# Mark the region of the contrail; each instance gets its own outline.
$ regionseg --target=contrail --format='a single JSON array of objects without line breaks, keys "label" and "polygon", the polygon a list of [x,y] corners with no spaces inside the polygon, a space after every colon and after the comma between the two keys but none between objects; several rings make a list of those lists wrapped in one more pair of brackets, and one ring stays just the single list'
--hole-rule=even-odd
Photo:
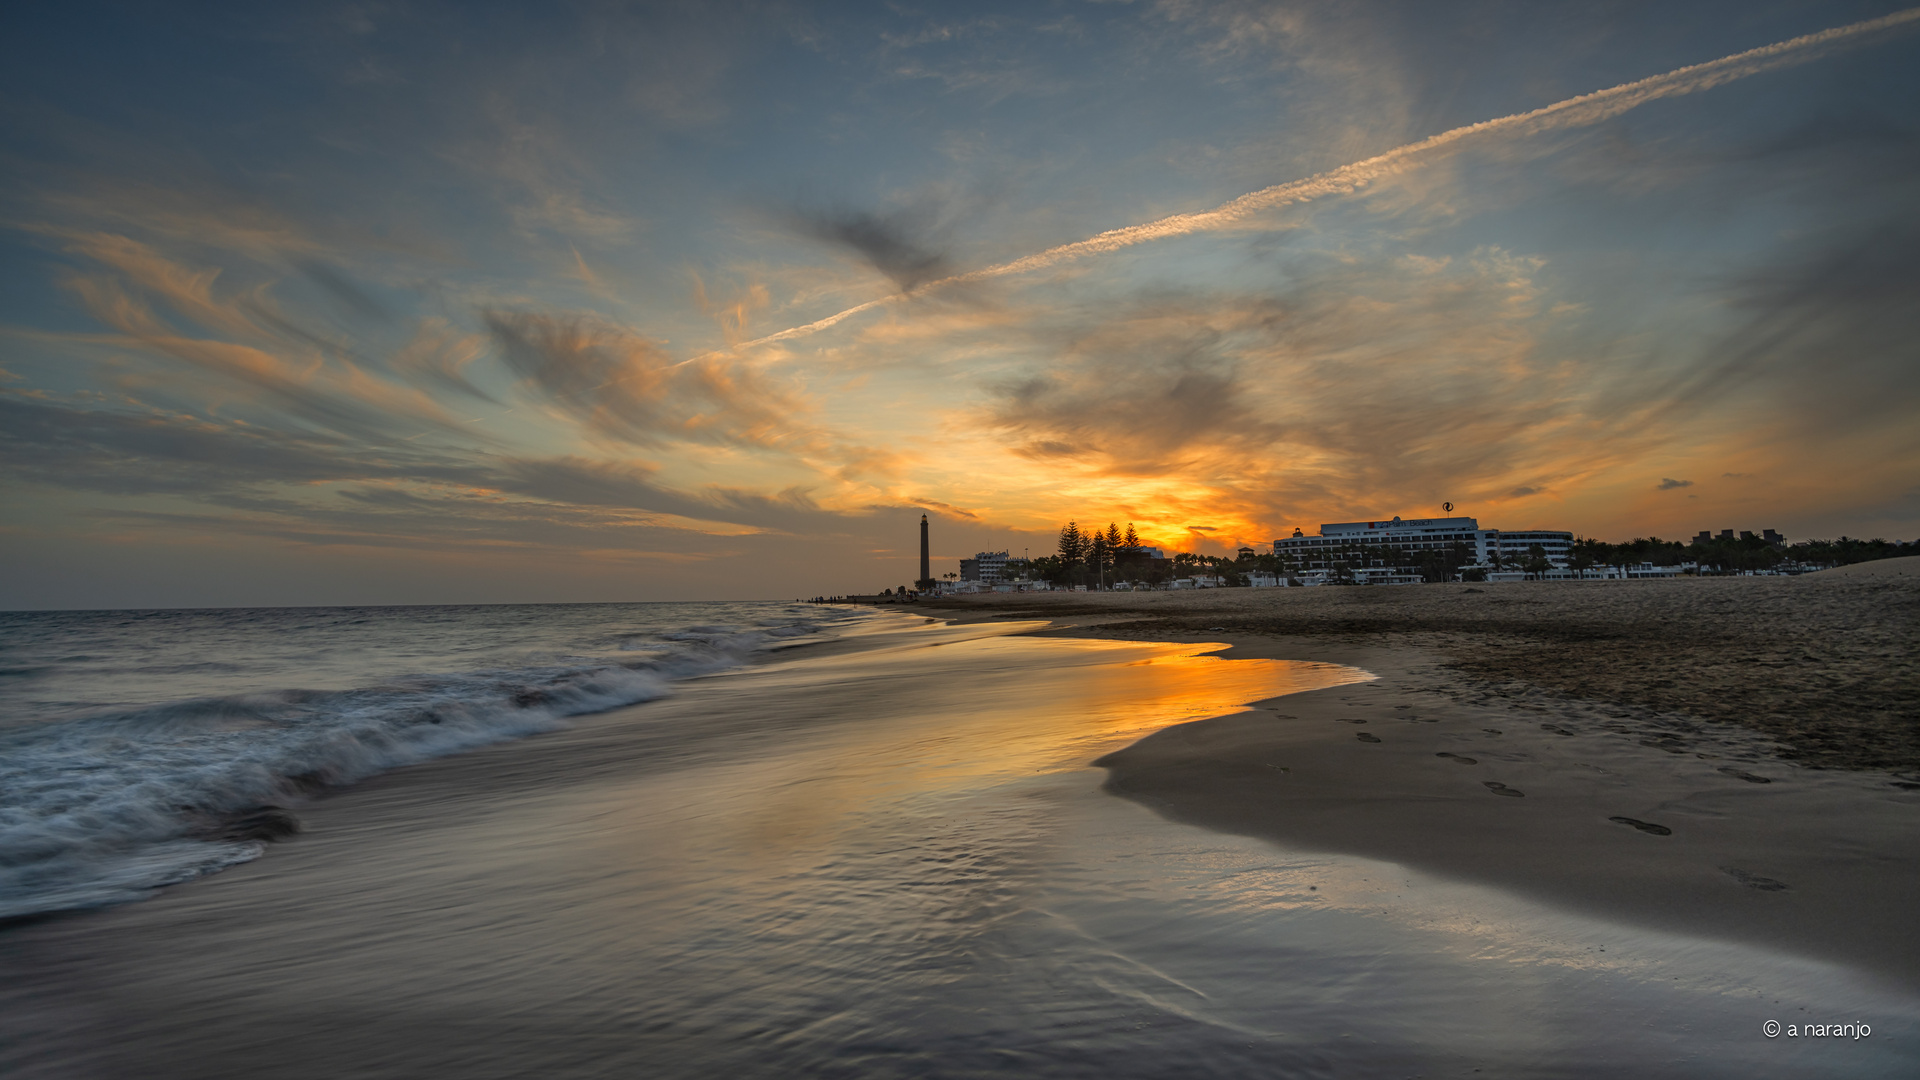
[{"label": "contrail", "polygon": [[[1920,20],[1920,7],[1810,34],[1564,100],[1536,109],[1456,128],[1323,173],[1249,193],[1214,208],[1106,231],[1090,238],[924,284],[916,292],[1033,271],[1065,261],[1166,238],[1231,228],[1260,212],[1329,195],[1350,193],[1375,181],[1402,172],[1452,146],[1477,137],[1504,134],[1525,136],[1547,131],[1590,126],[1655,100],[1697,92],[1774,69],[1816,59],[1823,48]],[[898,293],[867,302],[816,321],[736,345],[747,348],[815,333],[870,309],[906,298],[910,294]]]}]

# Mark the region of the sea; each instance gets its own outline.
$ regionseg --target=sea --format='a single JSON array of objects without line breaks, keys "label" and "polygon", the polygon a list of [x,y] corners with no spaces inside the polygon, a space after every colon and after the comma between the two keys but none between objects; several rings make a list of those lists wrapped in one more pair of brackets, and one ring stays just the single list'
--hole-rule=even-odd
[{"label": "sea", "polygon": [[[1221,657],[1218,645],[1052,637],[1033,621],[953,623],[902,612],[827,605],[715,603],[0,614],[0,1075],[11,1077],[1156,1077],[1913,1075],[1920,1064],[1915,999],[1845,969],[1766,949],[1615,924],[1387,863],[1194,828],[1107,792],[1096,759],[1158,730],[1291,694],[1365,694],[1370,674],[1334,664]],[[1866,1024],[1867,1035],[1768,1038],[1765,1021]]]},{"label": "sea", "polygon": [[138,900],[154,889],[257,858],[267,849],[264,834],[298,825],[271,811],[393,768],[560,728],[574,718],[664,697],[676,681],[725,670],[863,616],[857,609],[775,604],[642,604],[298,608],[0,613],[0,918]]}]

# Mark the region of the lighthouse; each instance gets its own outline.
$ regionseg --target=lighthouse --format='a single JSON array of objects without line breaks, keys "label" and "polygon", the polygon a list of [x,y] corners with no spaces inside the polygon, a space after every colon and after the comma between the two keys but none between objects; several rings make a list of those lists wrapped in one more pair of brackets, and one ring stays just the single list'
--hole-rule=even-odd
[{"label": "lighthouse", "polygon": [[923,590],[931,589],[933,582],[931,576],[930,565],[929,528],[927,515],[923,513],[920,525],[920,569],[917,587]]}]

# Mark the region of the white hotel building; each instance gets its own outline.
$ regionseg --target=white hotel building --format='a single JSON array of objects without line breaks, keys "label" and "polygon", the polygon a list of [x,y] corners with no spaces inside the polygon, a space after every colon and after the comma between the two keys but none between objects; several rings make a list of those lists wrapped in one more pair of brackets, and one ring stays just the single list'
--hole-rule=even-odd
[{"label": "white hotel building", "polygon": [[1273,541],[1274,555],[1291,559],[1295,578],[1324,580],[1336,571],[1336,564],[1346,567],[1355,580],[1383,584],[1413,583],[1422,580],[1421,563],[1430,553],[1444,553],[1456,544],[1465,545],[1465,565],[1500,570],[1518,577],[1532,547],[1538,544],[1554,571],[1566,571],[1574,537],[1571,532],[1539,530],[1516,532],[1480,528],[1472,517],[1409,519],[1394,518],[1390,520],[1323,524],[1318,536],[1305,536],[1297,529],[1292,537]]}]

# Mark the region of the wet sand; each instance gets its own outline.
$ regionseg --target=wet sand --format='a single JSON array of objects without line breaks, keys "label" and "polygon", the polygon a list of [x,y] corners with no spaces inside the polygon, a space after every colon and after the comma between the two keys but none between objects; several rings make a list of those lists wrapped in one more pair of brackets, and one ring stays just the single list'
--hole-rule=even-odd
[{"label": "wet sand", "polygon": [[[1164,980],[1082,933],[1060,912],[1111,902],[1116,890],[1105,867],[1074,868],[1099,837],[1138,844],[1140,811],[1102,794],[1088,760],[1170,723],[1233,711],[1253,699],[1363,676],[1329,666],[1226,662],[1177,648],[1008,638],[1014,627],[962,630],[931,626],[785,651],[768,664],[684,683],[675,697],[588,718],[568,730],[400,769],[297,807],[306,829],[259,860],[120,907],[33,920],[0,930],[0,1075],[25,1077],[824,1076],[1168,1075],[1178,1061],[1223,1078],[1278,1068],[1319,1052],[1317,1031],[1287,1039],[1224,1039],[1213,1023],[1142,1002]],[[1176,958],[1219,999],[1261,995],[1260,983],[1232,970],[1232,955]],[[1164,886],[1136,852],[1107,858],[1147,892]],[[1147,820],[1172,835],[1155,847],[1219,846],[1201,832]],[[1145,945],[1165,949],[1166,913],[1148,895]],[[1423,1007],[1445,1007],[1450,995],[1421,991]]]},{"label": "wet sand", "polygon": [[1379,675],[1378,682],[1296,695],[1249,712],[1180,725],[1102,759],[1112,791],[1180,821],[1302,848],[1359,854],[1491,886],[1605,918],[1840,962],[1909,988],[1920,987],[1920,934],[1910,916],[1920,886],[1920,777],[1913,773],[1920,695],[1912,652],[1920,580],[1907,566],[1883,565],[1822,578],[1207,591],[1193,593],[996,595],[918,607],[965,619],[1052,616],[1057,634],[1230,642],[1226,657],[1284,657],[1355,665]]}]

